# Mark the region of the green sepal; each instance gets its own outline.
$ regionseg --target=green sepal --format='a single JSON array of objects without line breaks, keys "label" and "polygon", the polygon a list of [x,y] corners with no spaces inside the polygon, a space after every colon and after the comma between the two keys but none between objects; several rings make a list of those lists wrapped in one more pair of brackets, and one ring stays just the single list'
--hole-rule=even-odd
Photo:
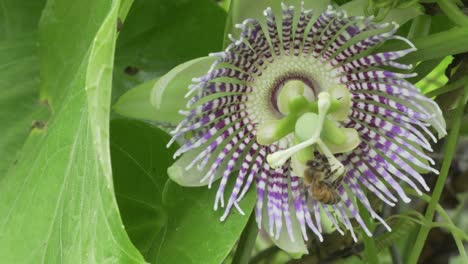
[{"label": "green sepal", "polygon": [[185,96],[188,91],[188,87],[193,83],[192,80],[195,77],[199,77],[205,75],[212,65],[216,58],[212,57],[204,57],[192,60],[179,65],[160,78],[154,85],[151,94],[151,104],[155,107],[157,114],[155,112],[155,118],[159,121],[164,121],[178,124],[183,118],[178,112],[180,110],[186,108],[186,104],[188,100]]},{"label": "green sepal", "polygon": [[[187,166],[203,151],[206,149],[200,148],[189,151],[185,153],[168,168],[167,171],[169,178],[178,184],[185,187],[193,187],[204,186],[208,185],[209,181],[200,181],[205,177],[209,170],[211,166],[205,166],[202,170],[198,170],[196,166],[192,168],[187,170]],[[213,182],[222,177],[224,170],[216,170]],[[222,150],[218,149],[213,154],[210,160],[210,165],[214,158],[218,156],[221,151]],[[236,168],[241,166],[237,165]]]},{"label": "green sepal", "polygon": [[189,90],[189,86],[193,83],[192,78],[203,76],[208,71],[215,59],[212,57],[202,57],[180,64],[158,79],[154,79],[144,83],[132,89],[121,96],[113,107],[116,112],[123,116],[161,122],[167,122],[173,124],[177,124],[185,117],[179,114],[179,110],[185,109],[189,98],[184,97]]},{"label": "green sepal", "polygon": [[154,85],[160,78],[156,78],[139,85],[122,95],[112,107],[115,112],[123,116],[137,119],[150,120],[154,120],[156,110],[149,100]]}]

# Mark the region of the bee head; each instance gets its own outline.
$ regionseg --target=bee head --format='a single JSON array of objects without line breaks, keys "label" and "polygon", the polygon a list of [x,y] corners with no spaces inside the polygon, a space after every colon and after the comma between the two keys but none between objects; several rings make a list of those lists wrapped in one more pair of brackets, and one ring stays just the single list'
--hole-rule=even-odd
[{"label": "bee head", "polygon": [[318,162],[315,160],[309,160],[308,162],[307,160],[307,164],[309,167],[313,167],[314,168],[319,166],[320,165],[319,162]]}]

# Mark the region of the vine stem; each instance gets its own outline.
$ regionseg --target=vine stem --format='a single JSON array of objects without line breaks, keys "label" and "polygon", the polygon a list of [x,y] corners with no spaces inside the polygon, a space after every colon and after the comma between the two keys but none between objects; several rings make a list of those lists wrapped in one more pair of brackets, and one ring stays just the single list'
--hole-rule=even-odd
[{"label": "vine stem", "polygon": [[[436,209],[441,195],[456,148],[457,143],[465,106],[468,99],[468,82],[465,86],[463,95],[460,99],[454,116],[454,121],[445,146],[445,158],[444,158],[440,174],[438,178],[430,201],[426,210],[425,219],[428,221],[432,221]],[[412,264],[417,263],[420,254],[422,250],[431,227],[427,226],[421,226],[418,233],[413,249],[407,263]]]},{"label": "vine stem", "polygon": [[[439,203],[438,203],[436,207],[436,211],[442,218],[448,226],[444,226],[441,224],[438,225],[436,222],[431,223],[433,224],[428,226],[431,228],[436,227],[445,228],[451,232],[459,251],[460,255],[465,262],[468,263],[468,258],[463,244],[463,240],[467,240],[468,235],[466,235],[464,231],[459,229],[452,220],[451,218]],[[428,203],[430,202],[431,198],[429,195],[425,194],[420,195],[416,193],[413,189],[404,188],[405,192],[406,192],[413,196],[421,199]],[[450,228],[454,226],[454,229]]]},{"label": "vine stem", "polygon": [[246,226],[243,231],[239,240],[238,244],[232,263],[235,264],[246,264],[249,262],[252,252],[258,233],[258,227],[255,218],[255,212],[253,211],[250,216]]}]

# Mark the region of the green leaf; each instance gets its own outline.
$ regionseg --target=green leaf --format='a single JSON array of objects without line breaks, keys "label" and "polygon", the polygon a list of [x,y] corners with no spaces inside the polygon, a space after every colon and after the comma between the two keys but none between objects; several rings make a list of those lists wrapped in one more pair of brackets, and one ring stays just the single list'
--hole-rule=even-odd
[{"label": "green leaf", "polygon": [[431,22],[430,33],[432,34],[442,32],[450,29],[454,27],[455,26],[452,22],[446,15],[441,14],[438,14],[431,16]]},{"label": "green leaf", "polygon": [[208,55],[208,53],[218,51],[222,48],[224,25],[226,18],[226,12],[212,0],[189,1],[183,0],[135,0],[123,27],[117,42],[114,76],[113,101],[126,91],[142,83],[161,76],[179,64],[200,57]]},{"label": "green leaf", "polygon": [[39,101],[39,73],[37,47],[37,25],[41,11],[46,1],[35,1],[29,2],[9,0],[11,1],[2,1],[2,8],[8,15],[0,16],[0,83],[2,87],[0,91],[0,122],[2,126],[2,134],[0,141],[0,179],[4,177],[8,169],[15,161],[31,129],[43,125],[41,121],[46,119],[47,115],[46,107],[42,106]]},{"label": "green leaf", "polygon": [[447,76],[445,74],[447,67],[451,64],[453,60],[453,56],[447,56],[429,73],[423,78],[415,84],[424,94],[431,92],[440,88],[447,84],[448,80]]},{"label": "green leaf", "polygon": [[[202,264],[209,263],[222,263],[233,247],[247,222],[254,205],[256,196],[253,185],[251,189],[239,204],[246,215],[240,215],[234,207],[225,222],[221,222],[219,219],[223,213],[223,208],[219,211],[213,211],[213,205],[217,189],[217,184],[210,190],[205,187],[193,188],[195,187],[182,187],[169,180],[164,188],[163,202],[169,216],[168,222],[168,226],[163,230],[160,242],[160,250],[152,262],[155,263],[198,263]],[[234,179],[233,174],[227,187],[225,192],[229,194],[233,187]],[[225,198],[229,197],[226,193]]]},{"label": "green leaf", "polygon": [[132,241],[149,262],[151,255],[159,249],[153,244],[159,233],[166,224],[168,216],[162,204],[162,193],[167,177],[166,169],[173,162],[172,157],[175,147],[167,149],[166,144],[170,138],[166,133],[145,123],[132,120],[117,119],[111,122],[111,153],[116,195],[118,203],[126,229]]},{"label": "green leaf", "polygon": [[17,37],[31,34],[35,35],[37,32],[37,27],[38,21],[46,1],[25,1],[3,0],[1,5],[2,11],[2,16],[0,16],[0,40],[13,40],[17,39]]},{"label": "green leaf", "polygon": [[437,59],[427,60],[429,61],[424,61],[416,65],[416,66],[412,71],[413,73],[417,73],[417,76],[408,79],[408,81],[409,81],[414,84],[418,82],[423,79],[430,73],[441,63],[444,58],[435,58]]},{"label": "green leaf", "polygon": [[131,243],[122,225],[113,191],[108,138],[109,107],[113,59],[119,1],[87,1],[73,2],[62,0],[48,1],[42,14],[39,39],[41,62],[41,97],[49,103],[53,112],[45,127],[34,131],[29,135],[17,164],[11,168],[0,184],[0,215],[0,258],[6,263],[40,262],[45,263],[95,263],[112,262],[143,263],[143,258]]},{"label": "green leaf", "polygon": [[186,62],[176,67],[160,78],[154,79],[144,83],[138,86],[121,96],[113,108],[118,114],[129,117],[154,121],[165,122],[177,124],[185,117],[179,114],[179,110],[185,109],[188,98],[185,98],[185,94],[189,91],[189,85],[192,84],[192,78],[203,76],[209,69],[216,58],[210,57],[203,57]]},{"label": "green leaf", "polygon": [[[134,120],[116,120],[111,123],[111,148],[116,190],[119,205],[126,228],[131,238],[149,262],[154,263],[221,263],[235,244],[248,220],[248,214],[252,211],[255,200],[255,190],[250,190],[240,204],[247,216],[240,215],[234,209],[224,223],[218,219],[224,212],[212,210],[217,188],[209,189],[205,187],[199,188],[184,188],[168,180],[166,169],[173,162],[172,158],[175,148],[167,149],[165,146],[169,140],[169,136],[160,130],[145,123]],[[225,192],[231,192],[234,178],[233,173]]]}]

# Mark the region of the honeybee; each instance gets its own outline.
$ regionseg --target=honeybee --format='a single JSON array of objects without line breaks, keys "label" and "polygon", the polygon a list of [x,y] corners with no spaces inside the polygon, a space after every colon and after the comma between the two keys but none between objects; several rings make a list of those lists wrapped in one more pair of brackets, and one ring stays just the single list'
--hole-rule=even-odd
[{"label": "honeybee", "polygon": [[340,175],[336,175],[339,169],[332,169],[326,157],[322,155],[316,155],[316,159],[307,161],[307,167],[304,172],[304,182],[306,186],[310,191],[314,199],[323,203],[331,205],[336,204],[340,201],[340,196],[337,189],[341,182],[343,177],[342,177],[344,173]]}]

